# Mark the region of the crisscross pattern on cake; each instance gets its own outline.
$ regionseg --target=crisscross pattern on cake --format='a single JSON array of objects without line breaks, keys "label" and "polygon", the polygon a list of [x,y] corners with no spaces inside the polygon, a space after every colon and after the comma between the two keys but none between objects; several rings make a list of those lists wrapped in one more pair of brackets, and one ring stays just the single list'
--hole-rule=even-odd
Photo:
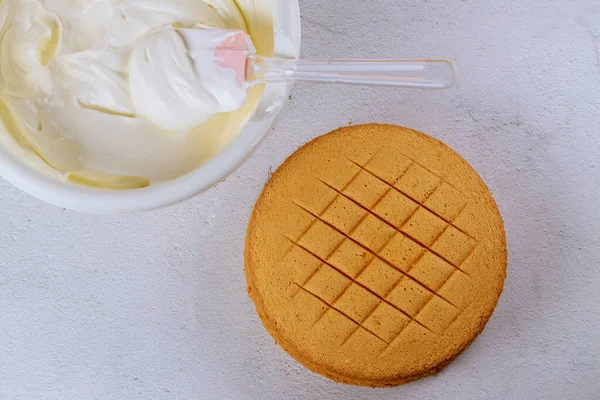
[{"label": "crisscross pattern on cake", "polygon": [[[294,283],[297,288],[296,297],[301,293],[318,299],[325,306],[323,312],[317,316],[313,326],[318,324],[328,312],[338,313],[352,322],[355,327],[344,340],[343,345],[361,328],[377,340],[384,342],[388,348],[411,323],[434,334],[442,334],[460,315],[462,307],[444,294],[443,288],[450,280],[461,281],[472,279],[462,266],[476,249],[477,241],[454,223],[469,205],[463,194],[453,186],[414,160],[402,155],[394,154],[393,159],[379,151],[363,165],[348,158],[348,164],[355,166],[356,173],[342,185],[318,178],[325,189],[331,192],[333,199],[322,210],[295,200],[294,205],[311,217],[312,221],[299,237],[288,237],[291,243],[290,249],[280,262],[290,268],[290,260],[304,259],[303,268],[309,269],[302,280]],[[390,174],[390,161],[394,168]]]}]

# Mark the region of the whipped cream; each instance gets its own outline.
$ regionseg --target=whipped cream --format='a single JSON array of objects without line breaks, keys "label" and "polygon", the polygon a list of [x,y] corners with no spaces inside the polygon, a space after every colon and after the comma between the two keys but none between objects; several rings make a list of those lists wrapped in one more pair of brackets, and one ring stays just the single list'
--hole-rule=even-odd
[{"label": "whipped cream", "polygon": [[[228,39],[236,37],[236,32],[212,29],[179,29],[168,28],[158,31],[135,45],[130,59],[129,72],[130,92],[133,104],[138,113],[157,125],[169,130],[186,132],[206,122],[219,112],[231,112],[241,108],[246,98],[246,89],[243,83],[238,80],[238,71],[234,68],[224,68],[217,56],[220,46],[224,46]],[[248,51],[238,50],[244,55],[254,51],[251,46]],[[249,38],[245,46],[251,45]]]},{"label": "whipped cream", "polygon": [[236,71],[205,60],[214,56],[213,48],[229,34],[216,29],[210,43],[196,43],[192,30],[210,27],[241,30],[249,34],[261,53],[272,51],[273,33],[271,0],[50,0],[5,0],[0,3],[0,120],[5,130],[25,153],[41,159],[72,182],[107,188],[135,188],[172,179],[195,169],[232,141],[252,115],[260,99],[262,89],[257,87],[247,90],[236,78]]}]

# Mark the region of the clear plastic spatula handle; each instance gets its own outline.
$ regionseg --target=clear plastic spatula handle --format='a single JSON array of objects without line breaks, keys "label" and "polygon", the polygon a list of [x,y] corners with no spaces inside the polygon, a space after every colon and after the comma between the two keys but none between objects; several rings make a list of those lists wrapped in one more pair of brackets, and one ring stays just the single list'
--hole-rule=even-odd
[{"label": "clear plastic spatula handle", "polygon": [[339,60],[321,61],[268,58],[256,55],[250,55],[247,60],[246,73],[246,83],[251,84],[293,82],[299,81],[319,83],[330,83],[358,85],[432,89],[446,89],[452,86],[456,80],[456,69],[453,63],[447,60]]}]

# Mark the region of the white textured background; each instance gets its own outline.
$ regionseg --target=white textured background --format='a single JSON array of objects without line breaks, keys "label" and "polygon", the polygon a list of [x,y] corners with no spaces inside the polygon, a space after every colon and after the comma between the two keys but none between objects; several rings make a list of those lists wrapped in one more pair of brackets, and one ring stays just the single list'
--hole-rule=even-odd
[{"label": "white textured background", "polygon": [[[600,2],[596,0],[424,0],[302,0],[305,58],[447,57],[457,61],[461,82],[447,93],[323,86],[297,86],[277,125],[253,158],[220,185],[181,205],[151,213],[114,217],[82,215],[40,203],[0,180],[0,399],[244,399],[600,399],[600,109]],[[259,321],[247,296],[242,256],[245,228],[253,205],[269,173],[302,143],[349,122],[391,122],[419,129],[447,142],[473,164],[493,191],[505,219],[509,246],[509,276],[498,308],[483,334],[460,358],[437,376],[395,389],[356,388],[337,384],[306,371],[276,346]]]}]

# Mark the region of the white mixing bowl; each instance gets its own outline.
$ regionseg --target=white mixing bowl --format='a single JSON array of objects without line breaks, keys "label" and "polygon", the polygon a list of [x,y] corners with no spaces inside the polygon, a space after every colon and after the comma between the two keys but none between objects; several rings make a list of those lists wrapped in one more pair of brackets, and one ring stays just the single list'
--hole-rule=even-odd
[{"label": "white mixing bowl", "polygon": [[[78,186],[59,179],[31,165],[10,149],[0,146],[0,175],[16,187],[33,196],[44,201],[61,207],[84,212],[111,214],[149,210],[163,207],[177,203],[202,192],[222,180],[242,163],[253,151],[267,133],[288,96],[291,88],[289,85],[268,85],[255,115],[236,139],[220,153],[208,162],[191,172],[174,180],[140,189],[123,191],[110,191]],[[294,0],[276,1],[275,22],[276,35],[275,52],[277,56],[290,57],[299,57],[301,34],[301,23],[298,0]]]}]

